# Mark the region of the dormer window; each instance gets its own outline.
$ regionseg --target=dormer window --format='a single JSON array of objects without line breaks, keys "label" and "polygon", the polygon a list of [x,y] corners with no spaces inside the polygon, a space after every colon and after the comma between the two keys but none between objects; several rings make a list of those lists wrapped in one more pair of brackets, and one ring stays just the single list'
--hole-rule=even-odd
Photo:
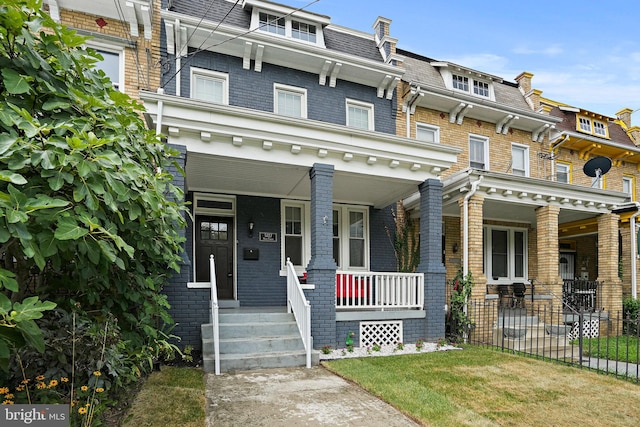
[{"label": "dormer window", "polygon": [[452,75],[452,80],[453,88],[459,90],[467,92],[469,91],[469,87],[468,78],[463,76],[455,75],[456,74]]},{"label": "dormer window", "polygon": [[473,84],[474,86],[474,94],[484,97],[489,97],[489,84],[485,82],[474,80]]},{"label": "dormer window", "polygon": [[606,122],[597,120],[586,116],[578,115],[577,118],[577,130],[584,133],[588,133],[597,136],[605,138],[609,138],[608,132],[608,128]]},{"label": "dormer window", "polygon": [[315,15],[309,14],[303,14],[301,15],[281,12],[280,10],[276,11],[259,10],[255,7],[252,15],[251,30],[256,30],[290,39],[297,40],[314,45],[324,47],[324,40],[321,26],[325,23],[321,19],[318,21],[314,20]]}]

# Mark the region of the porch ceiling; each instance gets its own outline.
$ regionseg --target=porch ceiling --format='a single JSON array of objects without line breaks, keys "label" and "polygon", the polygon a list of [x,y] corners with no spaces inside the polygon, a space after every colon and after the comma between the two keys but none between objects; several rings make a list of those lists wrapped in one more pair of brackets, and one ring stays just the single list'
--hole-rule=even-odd
[{"label": "porch ceiling", "polygon": [[[310,200],[310,166],[304,165],[280,164],[257,161],[210,156],[197,153],[188,153],[186,167],[187,187],[189,191],[211,192],[229,194],[259,195],[265,197],[288,198],[306,200]],[[359,174],[336,170],[334,177],[333,198],[335,202],[369,205],[380,208],[385,207],[415,192],[417,188],[418,183]]]},{"label": "porch ceiling", "polygon": [[566,235],[587,234],[594,231],[584,225],[594,222],[598,215],[609,212],[626,202],[627,196],[623,193],[565,184],[538,179],[519,177],[507,174],[474,170],[467,170],[444,179],[443,206],[443,214],[449,216],[460,216],[459,201],[465,197],[472,187],[472,183],[482,178],[477,188],[477,194],[484,196],[483,219],[529,224],[536,228],[536,208],[553,204],[560,208],[558,221],[560,233],[570,233]]}]

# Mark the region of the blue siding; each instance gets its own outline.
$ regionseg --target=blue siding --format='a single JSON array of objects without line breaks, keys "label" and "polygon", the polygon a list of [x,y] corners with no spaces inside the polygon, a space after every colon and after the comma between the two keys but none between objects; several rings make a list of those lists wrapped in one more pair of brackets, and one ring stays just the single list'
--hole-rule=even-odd
[{"label": "blue siding", "polygon": [[[207,52],[200,52],[193,56],[181,72],[181,95],[188,97],[190,93],[190,81],[191,67],[201,68],[229,74],[229,105],[269,112],[274,112],[274,82],[307,89],[307,115],[309,119],[341,125],[346,125],[346,98],[374,104],[374,122],[376,131],[395,135],[395,99],[378,98],[376,88],[339,80],[335,88],[318,84],[319,75],[265,63],[261,72],[242,69],[242,58]],[[168,91],[172,88],[167,84],[167,93],[176,93]]]},{"label": "blue siding", "polygon": [[370,267],[371,271],[388,272],[393,272],[397,271],[397,263],[392,242],[395,237],[395,225],[392,213],[396,210],[395,205],[391,205],[383,209],[375,209],[371,208],[369,212],[370,218]]}]

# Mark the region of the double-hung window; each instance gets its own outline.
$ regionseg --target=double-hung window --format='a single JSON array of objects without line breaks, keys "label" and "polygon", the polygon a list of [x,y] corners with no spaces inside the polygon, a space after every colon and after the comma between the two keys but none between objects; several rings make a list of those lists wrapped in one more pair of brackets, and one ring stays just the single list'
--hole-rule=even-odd
[{"label": "double-hung window", "polygon": [[563,183],[571,183],[571,166],[569,163],[557,162],[556,165],[556,181]]},{"label": "double-hung window", "polygon": [[113,85],[114,89],[124,92],[124,63],[125,51],[124,46],[118,46],[98,40],[92,40],[87,42],[87,46],[94,49],[99,54],[102,56],[102,60],[96,61],[95,68],[104,72],[106,76],[110,79]]},{"label": "double-hung window", "polygon": [[527,264],[527,239],[526,230],[515,228],[486,227],[484,231],[485,241],[485,270],[493,281],[505,281],[509,282],[526,280]]},{"label": "double-hung window", "polygon": [[511,148],[512,152],[512,174],[520,176],[529,176],[529,146],[523,145],[513,143]]},{"label": "double-hung window", "polygon": [[628,194],[632,201],[636,200],[635,193],[635,177],[633,176],[625,176],[622,178],[622,182],[623,192],[627,194]]},{"label": "double-hung window", "polygon": [[373,104],[352,100],[346,100],[346,110],[347,115],[346,120],[347,126],[367,130],[374,130],[373,115]]},{"label": "double-hung window", "polygon": [[489,142],[488,138],[483,137],[474,135],[469,135],[469,166],[476,169],[481,169],[488,170],[488,146]]},{"label": "double-hung window", "polygon": [[305,225],[304,221],[305,213],[305,207],[301,204],[288,204],[284,206],[284,260],[289,259],[296,266],[304,266],[308,260],[305,260],[305,242],[304,238],[305,232]]},{"label": "double-hung window", "polygon": [[586,132],[591,133],[592,131],[591,124],[591,120],[585,117],[579,117],[579,126],[580,130]]},{"label": "double-hung window", "polygon": [[259,15],[259,25],[260,30],[284,36],[285,34],[285,18],[270,14],[262,12]]},{"label": "double-hung window", "polygon": [[274,109],[276,114],[300,118],[307,118],[306,89],[282,85],[280,84],[274,84]]},{"label": "double-hung window", "polygon": [[583,115],[577,115],[577,130],[581,132],[588,133],[596,136],[605,138],[609,138],[608,131],[608,127],[606,122],[597,120]]},{"label": "double-hung window", "polygon": [[469,81],[468,77],[467,77],[454,74],[452,76],[452,80],[453,88],[459,90],[467,92],[469,92]]},{"label": "double-hung window", "polygon": [[473,82],[474,94],[480,96],[485,97],[489,97],[489,84],[485,82],[474,80]]},{"label": "double-hung window", "polygon": [[191,98],[198,99],[209,102],[224,104],[228,104],[228,75],[224,73],[216,72],[209,70],[195,68],[191,68]]},{"label": "double-hung window", "polygon": [[416,139],[422,141],[428,142],[439,143],[440,141],[439,128],[436,126],[429,125],[421,123],[416,124]]},{"label": "double-hung window", "polygon": [[298,21],[293,20],[291,21],[292,31],[292,36],[293,38],[314,43],[316,43],[316,26],[314,25]]}]

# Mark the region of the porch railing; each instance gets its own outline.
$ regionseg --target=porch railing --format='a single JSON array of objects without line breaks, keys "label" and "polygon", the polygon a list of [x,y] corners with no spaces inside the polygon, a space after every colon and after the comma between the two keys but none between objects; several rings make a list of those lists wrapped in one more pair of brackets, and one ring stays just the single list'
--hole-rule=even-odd
[{"label": "porch railing", "polygon": [[219,338],[219,308],[217,296],[217,289],[215,269],[215,263],[214,256],[210,254],[210,272],[211,294],[211,314],[210,314],[213,331],[213,335],[215,371],[215,375],[220,375],[220,361]]},{"label": "porch railing", "polygon": [[336,271],[336,309],[362,309],[383,311],[387,309],[424,309],[424,274],[420,273],[368,272],[358,272]]},{"label": "porch railing", "polygon": [[590,312],[594,312],[598,306],[598,289],[602,283],[601,281],[576,279],[572,280],[565,279],[563,282],[563,293],[562,297],[564,302],[576,310],[582,310]]},{"label": "porch railing", "polygon": [[312,347],[311,326],[311,309],[309,301],[307,301],[302,288],[294,267],[289,258],[287,260],[287,310],[289,313],[293,312],[299,330],[302,338],[306,353],[306,364],[307,368],[311,368],[311,351]]}]

